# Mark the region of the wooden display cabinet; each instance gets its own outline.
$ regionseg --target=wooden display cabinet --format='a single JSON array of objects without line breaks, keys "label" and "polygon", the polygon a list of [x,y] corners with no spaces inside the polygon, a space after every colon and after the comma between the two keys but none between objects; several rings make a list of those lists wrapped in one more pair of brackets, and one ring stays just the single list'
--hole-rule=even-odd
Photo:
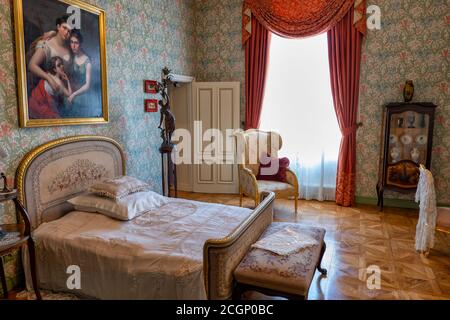
[{"label": "wooden display cabinet", "polygon": [[378,199],[378,205],[382,212],[384,204],[384,190],[389,189],[405,193],[416,191],[419,179],[419,165],[424,164],[429,170],[431,162],[431,155],[433,135],[435,108],[435,104],[425,102],[423,103],[390,103],[385,106],[383,121],[383,132],[382,153],[379,179],[376,187]]}]

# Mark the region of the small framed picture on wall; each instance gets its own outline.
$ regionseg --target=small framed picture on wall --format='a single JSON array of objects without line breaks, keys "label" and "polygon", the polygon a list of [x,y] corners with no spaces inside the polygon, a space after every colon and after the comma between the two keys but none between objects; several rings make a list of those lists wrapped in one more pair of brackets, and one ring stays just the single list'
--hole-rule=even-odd
[{"label": "small framed picture on wall", "polygon": [[157,112],[158,110],[158,100],[156,99],[148,99],[144,100],[144,106],[145,112]]},{"label": "small framed picture on wall", "polygon": [[157,92],[157,81],[151,80],[144,80],[144,92],[147,93],[152,94],[156,94]]}]

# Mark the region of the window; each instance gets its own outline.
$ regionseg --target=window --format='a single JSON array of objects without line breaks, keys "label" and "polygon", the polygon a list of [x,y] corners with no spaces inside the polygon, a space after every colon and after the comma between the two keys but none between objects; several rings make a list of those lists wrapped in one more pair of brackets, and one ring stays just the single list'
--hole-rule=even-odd
[{"label": "window", "polygon": [[279,132],[283,139],[283,145],[279,155],[289,157],[291,163],[290,167],[295,170],[299,180],[301,197],[306,199],[329,200],[335,200],[336,170],[341,135],[334,110],[330,81],[327,42],[326,34],[308,38],[295,40],[282,38],[272,34],[267,81],[261,119],[261,130],[273,130]]}]

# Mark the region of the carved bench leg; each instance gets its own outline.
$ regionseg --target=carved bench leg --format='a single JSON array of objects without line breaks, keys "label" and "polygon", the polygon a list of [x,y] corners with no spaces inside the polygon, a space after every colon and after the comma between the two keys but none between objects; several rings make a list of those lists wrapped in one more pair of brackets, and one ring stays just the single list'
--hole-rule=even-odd
[{"label": "carved bench leg", "polygon": [[236,282],[234,286],[234,287],[232,295],[232,300],[241,300],[242,296],[242,289],[240,285]]},{"label": "carved bench leg", "polygon": [[327,270],[321,266],[322,261],[324,254],[326,250],[326,244],[324,241],[321,251],[319,261],[317,266],[317,270],[323,275],[326,276],[327,274]]},{"label": "carved bench leg", "polygon": [[267,296],[276,297],[282,297],[291,300],[306,300],[306,297],[302,295],[298,295],[279,291],[267,288],[259,287],[260,286],[249,285],[241,283],[236,283],[236,284],[233,291],[233,300],[241,300],[243,292],[244,293],[250,291],[254,291]]}]

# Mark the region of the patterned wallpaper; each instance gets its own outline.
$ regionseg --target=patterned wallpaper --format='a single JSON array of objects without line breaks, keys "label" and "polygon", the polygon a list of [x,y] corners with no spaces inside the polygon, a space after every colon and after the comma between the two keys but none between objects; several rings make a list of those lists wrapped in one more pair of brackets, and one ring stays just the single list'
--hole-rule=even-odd
[{"label": "patterned wallpaper", "polygon": [[[378,175],[378,159],[380,155],[380,145],[382,106],[387,102],[402,101],[402,88],[406,79],[413,79],[415,86],[414,101],[432,101],[438,106],[435,125],[434,144],[432,159],[432,170],[435,175],[438,201],[450,204],[450,139],[449,55],[450,37],[449,31],[450,17],[450,8],[447,0],[425,0],[421,1],[407,0],[368,0],[368,5],[378,5],[382,12],[382,30],[368,31],[363,46],[360,104],[360,117],[365,125],[358,131],[357,160],[357,196],[376,198],[375,186]],[[242,0],[230,0],[225,3],[218,0],[197,0],[196,21],[197,39],[198,74],[201,81],[223,81],[232,80],[244,82],[244,52],[241,45],[241,8]],[[412,195],[408,195],[386,192],[386,197],[412,199]],[[243,121],[244,109],[241,113]]]},{"label": "patterned wallpaper", "polygon": [[[388,102],[402,101],[402,88],[406,79],[413,80],[415,88],[414,101],[429,101],[437,105],[432,156],[432,171],[434,175],[438,202],[450,204],[450,71],[449,67],[450,27],[450,9],[448,0],[427,0],[423,1],[401,0],[397,1],[383,0],[372,0],[367,3],[378,5],[382,10],[381,31],[368,31],[363,48],[361,79],[360,110],[360,118],[365,125],[358,131],[357,144],[357,195],[367,197],[376,197],[375,186],[378,176],[378,162],[374,160],[380,157],[380,140],[382,120],[382,106]],[[386,197],[393,198],[412,199],[413,195],[404,195],[392,192],[386,192]]]},{"label": "patterned wallpaper", "polygon": [[241,30],[242,20],[242,0],[195,0],[195,24],[197,49],[196,52],[196,71],[197,81],[239,81],[241,84],[241,123],[245,118],[245,101],[244,88],[245,80],[245,52],[241,44],[242,34]]},{"label": "patterned wallpaper", "polygon": [[[111,137],[119,141],[125,149],[127,157],[127,172],[148,182],[159,192],[161,189],[160,157],[158,150],[160,139],[157,127],[159,120],[159,113],[143,113],[143,79],[159,79],[161,68],[167,65],[177,73],[190,75],[194,73],[195,63],[193,11],[193,0],[90,0],[89,3],[97,5],[106,11],[107,31],[108,81],[110,117],[110,124],[101,125],[22,129],[18,128],[18,116],[16,92],[16,82],[13,37],[12,7],[10,0],[0,0],[0,88],[0,144],[8,153],[7,159],[0,163],[0,171],[7,173],[11,184],[18,164],[25,153],[44,142],[66,136],[84,134],[97,134]],[[16,259],[7,256],[5,263],[8,275],[9,288],[15,280],[15,275],[18,265]],[[0,205],[0,223],[12,223],[15,219],[13,211]]]}]

